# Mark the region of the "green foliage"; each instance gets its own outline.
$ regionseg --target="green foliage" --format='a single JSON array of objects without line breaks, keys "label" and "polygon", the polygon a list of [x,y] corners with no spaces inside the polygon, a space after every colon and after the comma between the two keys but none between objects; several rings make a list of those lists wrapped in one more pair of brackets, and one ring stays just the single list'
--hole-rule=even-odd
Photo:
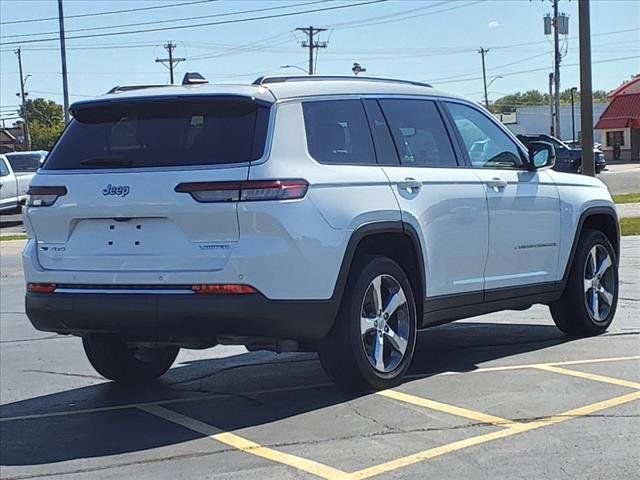
[{"label": "green foliage", "polygon": [[640,203],[640,193],[629,193],[627,194],[622,194],[614,195],[612,196],[615,203],[619,204],[628,203]]},{"label": "green foliage", "polygon": [[[50,150],[64,128],[64,118],[62,106],[53,101],[40,98],[26,100],[26,112],[28,116],[29,126],[31,141],[31,149],[36,150]],[[21,106],[19,114],[24,118],[24,113]]]},{"label": "green foliage", "polygon": [[[549,102],[549,95],[536,90],[530,90],[523,93],[519,92],[499,98],[490,105],[490,110],[494,113],[505,113],[514,112],[519,106],[548,106]],[[607,102],[607,93],[603,90],[597,90],[593,92],[593,102]],[[571,104],[571,89],[565,89],[560,96],[560,102],[563,104]],[[574,92],[574,102],[579,105],[580,99],[580,91]]]},{"label": "green foliage", "polygon": [[621,235],[625,236],[632,235],[640,235],[640,217],[627,217],[620,220],[621,231]]}]

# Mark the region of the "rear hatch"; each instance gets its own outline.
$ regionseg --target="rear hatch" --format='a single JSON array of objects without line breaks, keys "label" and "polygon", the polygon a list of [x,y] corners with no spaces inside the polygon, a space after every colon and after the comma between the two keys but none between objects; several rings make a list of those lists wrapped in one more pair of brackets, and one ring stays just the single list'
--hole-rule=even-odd
[{"label": "rear hatch", "polygon": [[183,96],[133,99],[114,102],[95,101],[73,107],[74,119],[47,158],[43,168],[33,181],[32,187],[63,187],[67,190],[50,205],[30,206],[26,211],[38,245],[38,259],[44,269],[84,271],[185,271],[223,269],[239,236],[236,196],[230,194],[213,202],[189,192],[176,191],[178,185],[205,182],[239,182],[247,179],[250,161],[262,158],[265,147],[270,105],[248,97]]}]

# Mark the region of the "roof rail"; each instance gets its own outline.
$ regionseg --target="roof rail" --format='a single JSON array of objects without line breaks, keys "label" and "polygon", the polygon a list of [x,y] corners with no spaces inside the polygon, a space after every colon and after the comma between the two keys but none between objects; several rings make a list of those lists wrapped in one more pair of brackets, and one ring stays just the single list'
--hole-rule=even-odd
[{"label": "roof rail", "polygon": [[293,76],[263,76],[256,79],[253,83],[253,85],[260,85],[260,86],[273,83],[278,83],[302,81],[368,81],[390,83],[408,84],[412,85],[432,88],[432,85],[425,83],[415,81],[405,80],[374,77],[368,77],[341,75],[297,75]]},{"label": "roof rail", "polygon": [[151,84],[147,85],[128,85],[116,86],[109,90],[106,94],[111,94],[125,92],[135,90],[153,88],[166,87],[171,85],[161,84]]}]

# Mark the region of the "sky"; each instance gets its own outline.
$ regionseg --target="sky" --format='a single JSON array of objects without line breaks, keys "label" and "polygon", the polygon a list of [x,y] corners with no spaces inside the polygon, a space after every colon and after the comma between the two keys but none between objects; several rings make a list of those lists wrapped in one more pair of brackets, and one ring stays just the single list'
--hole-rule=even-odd
[{"label": "sky", "polygon": [[[248,83],[263,74],[303,73],[284,64],[306,69],[308,51],[300,45],[305,36],[294,29],[311,25],[328,29],[317,36],[328,45],[318,51],[317,74],[350,74],[354,61],[367,69],[366,75],[423,81],[479,102],[483,95],[480,47],[487,48],[486,61],[490,101],[517,91],[536,89],[547,92],[552,62],[552,42],[543,31],[543,16],[551,12],[550,0],[377,0],[293,0],[289,1],[251,0],[64,0],[64,6],[70,102],[105,93],[115,85],[168,83],[169,71],[154,59],[168,55],[162,45],[170,40],[176,44],[175,56],[187,58],[176,67],[176,82],[180,81],[185,71],[198,71],[212,82]],[[30,75],[25,86],[30,98],[44,97],[62,103],[62,85],[57,0],[1,0],[0,5],[0,117],[12,123],[18,103],[19,79],[16,47],[22,47],[23,75]],[[591,16],[593,89],[612,90],[633,74],[640,73],[640,0],[591,0]],[[579,86],[578,47],[578,1],[560,0],[560,10],[569,16],[569,34],[561,41],[566,53],[561,63],[561,89]],[[310,10],[318,11],[258,20],[234,22],[239,19],[280,15]],[[108,12],[133,9],[129,12],[102,14]],[[194,28],[194,24],[217,23]],[[157,31],[140,33],[151,28]]]}]

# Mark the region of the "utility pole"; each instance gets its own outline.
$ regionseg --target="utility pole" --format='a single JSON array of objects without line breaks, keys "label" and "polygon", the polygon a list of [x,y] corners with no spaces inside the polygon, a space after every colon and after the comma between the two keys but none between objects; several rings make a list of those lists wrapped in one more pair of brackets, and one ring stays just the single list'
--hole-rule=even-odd
[{"label": "utility pole", "polygon": [[593,112],[591,60],[590,27],[590,7],[589,0],[582,0],[578,2],[579,18],[579,45],[580,67],[580,87],[581,119],[582,173],[586,175],[595,176],[595,164],[593,150]]},{"label": "utility pole", "polygon": [[23,75],[22,61],[21,52],[21,48],[18,48],[15,52],[18,58],[19,67],[20,85],[20,91],[22,115],[24,121],[23,125],[24,145],[27,151],[31,149],[31,143],[29,127],[29,121],[27,109],[26,104],[26,100],[25,85],[26,79]]},{"label": "utility pole", "polygon": [[555,134],[557,138],[561,139],[560,114],[560,66],[561,58],[559,44],[558,4],[560,0],[552,0],[553,4],[553,16],[554,38],[554,81],[555,97],[554,101],[555,107]]},{"label": "utility pole", "polygon": [[488,95],[487,87],[486,74],[485,59],[485,55],[490,51],[488,49],[484,49],[482,46],[478,52],[481,54],[482,60],[483,83],[484,85],[484,94],[485,106],[488,110],[489,108]]},{"label": "utility pole", "polygon": [[[305,33],[308,37],[308,41],[302,42],[302,48],[309,48],[309,57],[308,74],[313,76],[314,72],[314,50],[321,48],[327,48],[327,42],[314,41],[315,34],[326,31],[326,29],[320,28],[315,28],[312,26],[304,28],[296,28],[296,31],[301,31]],[[317,58],[317,52],[316,55]]]},{"label": "utility pole", "polygon": [[64,22],[63,5],[62,0],[58,0],[59,23],[60,39],[61,62],[62,66],[63,90],[63,104],[65,125],[69,123],[69,106],[68,83],[68,79],[66,59],[66,51],[64,27]]},{"label": "utility pole", "polygon": [[554,74],[549,72],[549,91],[548,98],[549,96],[550,118],[550,136],[554,136],[555,127],[554,126],[554,107],[553,88],[553,84]]},{"label": "utility pole", "polygon": [[577,90],[577,87],[573,87],[570,89],[571,99],[571,105],[572,127],[572,140],[574,144],[574,148],[575,146],[575,120],[574,99],[574,94]]},{"label": "utility pole", "polygon": [[[156,57],[155,63],[160,63],[168,67],[170,72],[170,84],[174,85],[174,67],[181,62],[186,60],[186,58],[180,57],[173,57],[173,51],[176,47],[176,44],[169,41],[163,46],[168,52],[168,58],[161,59]],[[165,65],[166,61],[169,65]]]}]

